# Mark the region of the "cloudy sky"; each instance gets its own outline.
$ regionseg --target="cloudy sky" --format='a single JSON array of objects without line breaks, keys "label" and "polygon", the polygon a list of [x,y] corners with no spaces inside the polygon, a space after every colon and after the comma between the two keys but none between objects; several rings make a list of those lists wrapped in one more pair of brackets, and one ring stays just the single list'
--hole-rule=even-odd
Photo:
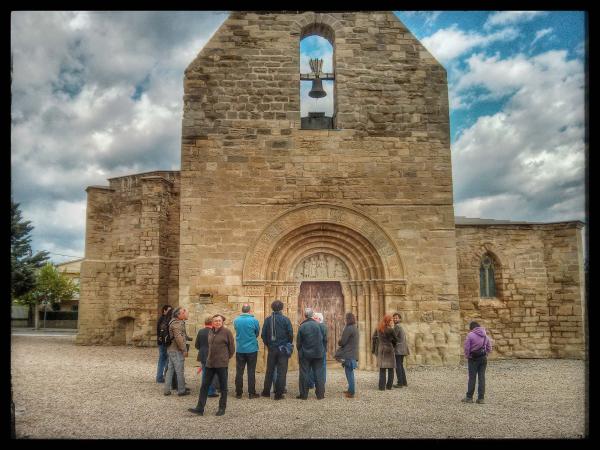
[{"label": "cloudy sky", "polygon": [[[225,19],[226,12],[15,12],[11,19],[11,48],[13,57],[11,159],[12,195],[34,226],[33,250],[49,250],[55,263],[84,255],[86,186],[107,184],[106,178],[154,170],[178,170],[180,166],[180,142],[184,69]],[[583,12],[437,12],[399,12],[395,14],[448,70],[455,207],[456,216],[535,221],[585,220],[584,140],[585,122],[585,33]],[[302,41],[301,72],[309,72],[308,58],[324,58],[323,72],[331,71],[331,46],[323,39],[313,36]],[[331,109],[331,95],[317,101],[306,96],[311,84],[302,82],[302,112]],[[331,93],[331,82],[324,82],[325,89]]]}]

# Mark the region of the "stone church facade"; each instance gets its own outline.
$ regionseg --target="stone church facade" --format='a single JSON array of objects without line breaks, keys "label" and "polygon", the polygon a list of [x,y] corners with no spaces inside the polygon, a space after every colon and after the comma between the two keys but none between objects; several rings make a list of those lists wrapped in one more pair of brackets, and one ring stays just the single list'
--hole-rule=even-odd
[{"label": "stone church facade", "polygon": [[[281,298],[296,332],[304,305],[323,310],[333,343],[341,331],[345,311],[356,314],[360,331],[360,367],[374,369],[369,338],[383,314],[398,311],[403,317],[411,351],[408,364],[457,364],[469,321],[475,319],[488,329],[496,345],[495,357],[584,357],[584,290],[581,221],[543,224],[469,220],[454,217],[446,71],[392,13],[232,13],[185,71],[181,171],[159,171],[109,179],[109,186],[88,186],[85,260],[82,264],[78,344],[114,344],[155,345],[157,309],[165,303],[189,308],[188,334],[194,337],[206,314],[222,313],[230,328],[243,303],[250,303],[261,325],[273,300]],[[302,129],[300,113],[299,40],[318,33],[333,45],[335,82],[333,129]],[[481,284],[483,279],[495,289],[482,297]],[[296,357],[290,359],[291,368],[297,367]]]}]

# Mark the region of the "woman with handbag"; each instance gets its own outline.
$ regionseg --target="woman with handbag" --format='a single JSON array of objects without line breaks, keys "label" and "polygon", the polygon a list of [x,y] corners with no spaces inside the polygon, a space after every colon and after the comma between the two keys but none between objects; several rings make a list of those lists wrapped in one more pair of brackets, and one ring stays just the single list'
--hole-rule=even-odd
[{"label": "woman with handbag", "polygon": [[468,388],[466,397],[461,401],[467,403],[473,403],[473,396],[475,388],[476,378],[478,379],[478,394],[477,403],[484,403],[485,387],[485,372],[487,364],[487,354],[492,351],[492,345],[490,340],[486,333],[485,329],[476,322],[472,321],[469,325],[470,332],[467,335],[464,344],[464,355],[468,362]]},{"label": "woman with handbag", "polygon": [[356,325],[356,319],[353,313],[350,312],[345,315],[345,321],[346,325],[338,342],[339,347],[335,355],[335,359],[342,362],[348,383],[348,390],[344,391],[344,396],[347,398],[354,398],[355,392],[355,386],[354,369],[357,368],[358,355],[359,331]]},{"label": "woman with handbag", "polygon": [[[386,313],[373,334],[373,345],[372,352],[377,355],[377,364],[379,368],[379,390],[392,389],[393,379],[393,373],[395,366],[395,347],[397,343],[397,339],[393,327],[393,322],[392,315]],[[386,369],[387,371],[387,383],[386,380]]]}]

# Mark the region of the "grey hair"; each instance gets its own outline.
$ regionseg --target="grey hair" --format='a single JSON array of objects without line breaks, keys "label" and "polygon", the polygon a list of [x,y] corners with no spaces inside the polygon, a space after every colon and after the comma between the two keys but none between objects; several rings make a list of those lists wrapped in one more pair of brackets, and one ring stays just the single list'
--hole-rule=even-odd
[{"label": "grey hair", "polygon": [[181,311],[185,309],[186,308],[181,307],[177,307],[173,312],[172,316],[176,318],[179,318],[179,315]]},{"label": "grey hair", "polygon": [[313,310],[310,308],[305,308],[304,314],[306,318],[312,318],[314,313],[313,314]]},{"label": "grey hair", "polygon": [[248,313],[251,309],[250,305],[248,304],[244,304],[242,307],[242,313]]}]

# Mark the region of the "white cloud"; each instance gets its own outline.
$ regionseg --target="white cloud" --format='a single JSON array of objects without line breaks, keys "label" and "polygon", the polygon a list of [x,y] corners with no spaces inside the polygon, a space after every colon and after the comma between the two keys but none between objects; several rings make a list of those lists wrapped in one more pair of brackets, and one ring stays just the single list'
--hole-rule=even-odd
[{"label": "white cloud", "polygon": [[402,11],[402,14],[407,17],[418,17],[423,18],[425,27],[432,27],[435,23],[443,11]]},{"label": "white cloud", "polygon": [[533,40],[530,45],[532,46],[536,45],[534,44],[543,37],[553,32],[553,28],[545,28],[537,31]]},{"label": "white cloud", "polygon": [[490,34],[482,34],[474,32],[466,32],[460,29],[455,24],[450,27],[438,30],[432,35],[427,37],[422,40],[423,45],[431,52],[434,57],[444,64],[448,63],[453,59],[477,47],[484,47],[498,41],[509,41],[515,39],[518,35],[518,31],[513,28],[506,28]]},{"label": "white cloud", "polygon": [[462,132],[453,146],[453,175],[455,188],[456,214],[482,217],[545,221],[584,219],[584,91],[584,73],[581,61],[567,59],[567,51],[550,51],[530,58],[519,55],[504,59],[476,54],[467,61],[469,68],[459,83],[459,91],[475,87],[483,88],[491,95],[510,95],[503,110],[493,115],[480,117],[471,127]]},{"label": "white cloud", "polygon": [[183,82],[183,72],[226,17],[227,13],[183,12],[16,12],[11,15],[11,50],[13,57],[11,159],[12,191],[15,201],[20,202],[24,216],[35,225],[32,242],[35,249],[56,249],[59,245],[66,252],[83,254],[84,220],[73,220],[60,232],[58,218],[74,215],[73,204],[81,205],[86,200],[85,187],[89,185],[106,185],[109,177],[153,170],[179,169]]},{"label": "white cloud", "polygon": [[498,194],[485,197],[473,197],[460,201],[455,202],[455,215],[473,218],[504,219],[514,216],[515,209],[522,209],[527,207],[526,201],[520,194]]},{"label": "white cloud", "polygon": [[496,26],[502,26],[530,21],[535,18],[547,14],[546,12],[540,11],[503,11],[490,14],[484,24],[484,28],[487,29]]}]

